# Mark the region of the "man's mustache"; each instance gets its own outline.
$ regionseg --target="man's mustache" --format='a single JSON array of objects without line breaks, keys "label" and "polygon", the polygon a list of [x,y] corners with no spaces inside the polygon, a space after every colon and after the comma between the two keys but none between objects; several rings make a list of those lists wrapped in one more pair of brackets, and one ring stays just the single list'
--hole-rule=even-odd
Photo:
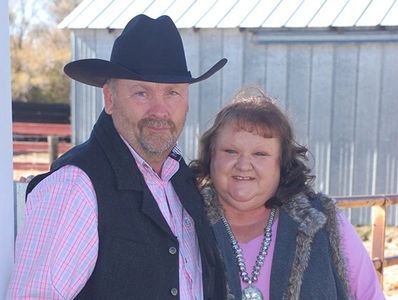
[{"label": "man's mustache", "polygon": [[162,129],[168,128],[166,129],[173,129],[173,131],[176,127],[173,121],[164,119],[150,118],[144,118],[139,121],[137,125],[141,129],[145,127],[150,127]]}]

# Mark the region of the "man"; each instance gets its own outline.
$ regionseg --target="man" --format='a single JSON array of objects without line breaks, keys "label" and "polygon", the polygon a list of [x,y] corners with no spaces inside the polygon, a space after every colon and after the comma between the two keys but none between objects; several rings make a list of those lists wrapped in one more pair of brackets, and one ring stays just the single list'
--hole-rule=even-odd
[{"label": "man", "polygon": [[185,299],[225,299],[226,291],[223,267],[218,256],[213,236],[204,215],[201,199],[195,185],[194,179],[176,147],[177,138],[182,131],[188,109],[188,84],[206,79],[225,65],[226,60],[222,59],[201,77],[193,78],[187,68],[181,38],[172,20],[167,15],[154,19],[140,14],[131,20],[114,43],[110,60],[87,59],[71,62],[65,66],[65,74],[83,83],[103,88],[104,108],[87,142],[74,148],[55,162],[50,172],[33,178],[28,187],[25,225],[16,242],[16,265],[7,294],[9,299]]}]

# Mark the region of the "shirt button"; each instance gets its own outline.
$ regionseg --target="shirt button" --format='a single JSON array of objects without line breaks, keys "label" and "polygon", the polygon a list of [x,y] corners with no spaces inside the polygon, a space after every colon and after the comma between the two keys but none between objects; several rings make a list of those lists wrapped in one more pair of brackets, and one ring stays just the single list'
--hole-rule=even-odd
[{"label": "shirt button", "polygon": [[177,249],[174,247],[170,247],[169,249],[169,253],[173,255],[177,253]]},{"label": "shirt button", "polygon": [[172,288],[170,291],[171,295],[176,296],[178,295],[178,291],[177,288]]},{"label": "shirt button", "polygon": [[186,226],[189,226],[187,227],[191,226],[191,220],[190,222],[189,218],[185,218],[184,222]]}]

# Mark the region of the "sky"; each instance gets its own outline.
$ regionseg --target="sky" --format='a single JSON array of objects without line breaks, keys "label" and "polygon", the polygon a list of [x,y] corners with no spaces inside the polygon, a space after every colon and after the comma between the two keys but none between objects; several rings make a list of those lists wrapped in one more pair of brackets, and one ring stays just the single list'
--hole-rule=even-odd
[{"label": "sky", "polygon": [[[8,3],[10,12],[14,12],[15,14],[16,20],[15,20],[17,24],[20,24],[25,16],[26,21],[33,25],[34,24],[42,23],[47,24],[45,23],[51,24],[52,22],[51,18],[48,14],[47,9],[46,9],[52,1],[50,0],[9,0]],[[10,31],[13,30],[11,26]]]}]

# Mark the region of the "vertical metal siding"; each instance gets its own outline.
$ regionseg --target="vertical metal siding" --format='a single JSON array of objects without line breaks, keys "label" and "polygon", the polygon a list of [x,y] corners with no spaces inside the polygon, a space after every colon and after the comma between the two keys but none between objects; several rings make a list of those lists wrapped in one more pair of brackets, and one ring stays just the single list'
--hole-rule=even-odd
[{"label": "vertical metal siding", "polygon": [[376,178],[375,173],[375,162],[378,137],[378,124],[380,93],[381,61],[381,45],[363,44],[359,47],[358,66],[357,101],[356,106],[355,146],[354,158],[354,180],[353,184],[354,188],[353,193],[357,194],[364,191],[367,194],[373,194],[375,191],[374,187]]},{"label": "vertical metal siding", "polygon": [[379,117],[378,121],[379,123],[377,135],[378,135],[377,175],[376,188],[376,193],[392,193],[397,190],[398,184],[398,134],[397,125],[398,97],[398,85],[395,83],[398,77],[398,57],[397,53],[398,47],[392,44],[383,45],[382,54],[382,68],[381,75]]},{"label": "vertical metal siding", "polygon": [[[179,141],[184,154],[188,161],[197,156],[198,137],[210,124],[216,113],[242,86],[261,85],[269,95],[279,98],[281,107],[286,109],[291,118],[299,141],[309,146],[315,161],[313,169],[318,178],[315,188],[331,195],[346,195],[378,193],[398,193],[398,128],[396,122],[398,111],[398,85],[394,83],[398,77],[398,42],[348,43],[269,43],[257,44],[250,31],[234,29],[180,29],[183,38],[189,69],[195,77],[203,73],[221,57],[226,57],[230,60],[225,68],[207,80],[190,86],[190,108],[185,128]],[[75,95],[74,136],[77,143],[83,142],[88,136],[92,126],[102,106],[101,90],[76,83],[73,90]],[[89,31],[75,31],[74,40],[74,58],[97,57],[108,59],[113,41],[118,32],[110,33],[106,30]],[[369,209],[356,209],[347,211],[353,223],[369,223]],[[398,210],[394,207],[389,207],[388,223],[398,225]]]},{"label": "vertical metal siding", "polygon": [[286,108],[287,91],[288,69],[288,46],[280,44],[273,44],[266,47],[266,59],[267,63],[266,67],[265,84],[266,92],[278,99],[282,107]]},{"label": "vertical metal siding", "polygon": [[289,49],[288,53],[287,84],[287,91],[286,108],[290,113],[298,142],[305,145],[308,145],[309,94],[310,93],[311,67],[311,46],[307,45],[292,45]]},{"label": "vertical metal siding", "polygon": [[[200,132],[202,132],[206,129],[221,105],[222,99],[221,100],[222,92],[221,94],[222,82],[222,72],[218,72],[209,79],[199,83],[200,87],[200,96],[199,103],[200,101],[199,112]],[[205,70],[207,70],[223,56],[222,31],[206,30],[201,30],[198,36],[200,43],[200,53],[199,57],[201,68],[201,73]]]},{"label": "vertical metal siding", "polygon": [[[74,103],[72,113],[75,117],[73,119],[74,122],[73,127],[74,131],[73,138],[73,143],[79,144],[87,138],[87,132],[91,131],[92,126],[97,116],[97,112],[95,109],[96,98],[95,94],[96,94],[95,88],[84,85],[77,82],[73,82],[74,90]],[[75,33],[75,38],[74,59],[78,59],[91,57],[95,57],[96,49],[96,36],[93,31],[87,30],[77,30]]]},{"label": "vertical metal siding", "polygon": [[[238,61],[243,69],[242,79],[243,85],[251,85],[264,86],[265,82],[265,76],[267,64],[267,51],[266,47],[252,43],[250,39],[251,35],[247,32],[242,36],[246,39],[242,40],[245,43],[240,48],[244,50],[243,57],[244,64],[240,58]],[[236,85],[237,88],[240,85]],[[235,48],[234,46],[230,48]]]},{"label": "vertical metal siding", "polygon": [[334,195],[352,195],[352,176],[353,150],[355,115],[357,64],[357,48],[348,44],[347,46],[336,46],[334,49],[334,70],[333,75],[334,85],[333,89],[334,93],[333,102],[331,138],[331,158],[330,193]]},{"label": "vertical metal siding", "polygon": [[[188,161],[194,159],[197,154],[199,132],[200,128],[199,113],[201,104],[200,97],[200,84],[191,84],[189,90],[189,109],[185,126],[179,141],[179,145],[184,154],[184,158]],[[199,40],[194,33],[192,35],[192,29],[181,30],[181,35],[184,41],[184,45],[188,67],[193,77],[199,77],[201,68],[200,61],[200,47]]]},{"label": "vertical metal siding", "polygon": [[316,180],[318,188],[326,193],[329,193],[330,170],[331,140],[332,107],[333,93],[333,46],[330,44],[323,44],[312,46],[311,71],[311,84],[309,88],[310,93],[309,100],[309,121],[308,125],[309,129],[308,138],[312,153],[315,161],[314,166],[314,171],[317,176]]},{"label": "vertical metal siding", "polygon": [[220,103],[224,104],[230,100],[242,83],[244,74],[243,68],[242,57],[244,55],[245,43],[245,38],[244,34],[239,33],[239,29],[232,29],[228,29],[222,30],[223,34],[223,51],[222,56],[228,59],[227,65],[223,68],[222,73],[222,81],[221,86],[222,90],[221,99],[219,99]]}]

